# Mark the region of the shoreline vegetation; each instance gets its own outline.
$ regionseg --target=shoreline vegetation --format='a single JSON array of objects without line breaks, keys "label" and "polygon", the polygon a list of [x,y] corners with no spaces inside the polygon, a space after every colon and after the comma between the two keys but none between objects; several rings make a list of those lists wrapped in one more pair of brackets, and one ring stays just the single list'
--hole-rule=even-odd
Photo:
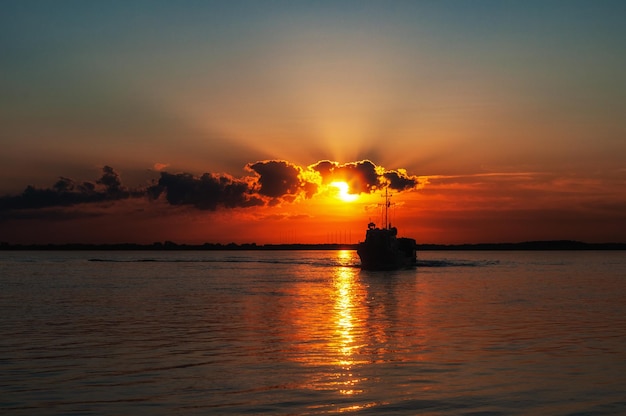
[{"label": "shoreline vegetation", "polygon": [[[226,244],[216,243],[192,244],[180,244],[170,241],[147,244],[126,243],[110,244],[87,244],[79,243],[57,244],[12,244],[5,242],[0,243],[0,250],[6,250],[67,251],[104,251],[108,250],[127,251],[163,251],[204,250],[208,251],[265,250],[356,250],[358,244],[307,244],[303,243],[285,244],[270,244],[258,245],[254,243],[237,244],[233,243]],[[513,243],[444,244],[417,244],[417,251],[457,250],[462,251],[498,251],[524,251],[585,250],[626,250],[626,243],[590,243],[568,240],[557,240],[555,241],[533,241]]]}]

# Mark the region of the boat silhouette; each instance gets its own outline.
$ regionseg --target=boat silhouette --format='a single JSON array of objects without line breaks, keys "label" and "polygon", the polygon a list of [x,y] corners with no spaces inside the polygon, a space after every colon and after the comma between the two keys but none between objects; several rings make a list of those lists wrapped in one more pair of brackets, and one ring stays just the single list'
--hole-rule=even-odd
[{"label": "boat silhouette", "polygon": [[366,233],[365,241],[359,243],[357,247],[357,252],[361,262],[361,268],[365,270],[394,270],[406,268],[415,267],[417,262],[416,257],[416,243],[415,239],[403,237],[397,237],[398,231],[396,227],[392,227],[388,219],[388,210],[391,205],[390,196],[385,188],[384,218],[383,219],[384,226],[381,228],[376,227],[376,223],[370,222]]}]

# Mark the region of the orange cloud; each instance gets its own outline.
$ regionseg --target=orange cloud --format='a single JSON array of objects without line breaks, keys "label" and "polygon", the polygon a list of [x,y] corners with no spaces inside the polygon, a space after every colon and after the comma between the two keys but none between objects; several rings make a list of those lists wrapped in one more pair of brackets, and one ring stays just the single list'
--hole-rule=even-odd
[{"label": "orange cloud", "polygon": [[421,184],[417,176],[408,175],[404,169],[392,170],[386,170],[383,166],[378,166],[369,160],[365,160],[341,164],[332,161],[324,160],[308,167],[321,175],[323,183],[329,183],[337,181],[347,182],[350,193],[370,193],[375,190],[387,187],[391,189],[399,191],[415,189]]}]

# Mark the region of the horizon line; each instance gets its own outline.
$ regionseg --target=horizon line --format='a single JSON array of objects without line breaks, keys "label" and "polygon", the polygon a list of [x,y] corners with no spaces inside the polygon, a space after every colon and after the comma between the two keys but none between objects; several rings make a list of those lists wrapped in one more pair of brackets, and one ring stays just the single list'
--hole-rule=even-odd
[{"label": "horizon line", "polygon": [[[74,250],[78,251],[87,250],[117,250],[121,251],[146,250],[154,251],[167,250],[268,250],[274,249],[295,250],[329,249],[327,250],[356,249],[359,243],[276,243],[258,244],[253,242],[249,243],[211,243],[207,242],[194,244],[178,243],[170,241],[149,243],[49,243],[15,244],[7,242],[0,242],[0,251],[21,250]],[[626,242],[613,242],[591,243],[574,240],[534,240],[532,241],[488,243],[422,243],[416,244],[417,248],[424,251],[433,250],[573,250],[626,250]]]}]

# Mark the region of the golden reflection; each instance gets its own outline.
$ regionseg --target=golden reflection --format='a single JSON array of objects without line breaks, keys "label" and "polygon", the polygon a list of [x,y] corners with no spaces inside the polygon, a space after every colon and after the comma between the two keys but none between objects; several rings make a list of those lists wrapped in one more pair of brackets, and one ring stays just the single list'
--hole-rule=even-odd
[{"label": "golden reflection", "polygon": [[352,352],[354,348],[354,339],[353,332],[354,320],[353,311],[354,307],[352,297],[353,284],[352,280],[353,276],[347,268],[343,267],[337,273],[335,283],[336,290],[335,315],[336,332],[339,336],[339,340],[337,349],[345,359],[339,362],[343,365],[352,365]]},{"label": "golden reflection", "polygon": [[316,369],[304,383],[309,389],[331,391],[345,398],[347,407],[337,409],[338,412],[349,412],[361,409],[370,405],[353,403],[365,392],[368,383],[367,368],[371,363],[368,353],[368,323],[367,289],[361,281],[355,250],[334,251],[334,267],[324,270],[320,269],[320,279],[312,279],[306,284],[292,286],[300,302],[289,304],[284,318],[289,328],[280,334],[289,340],[290,350],[289,359],[295,360]]},{"label": "golden reflection", "polygon": [[[349,266],[353,264],[355,259],[355,252],[352,250],[339,250],[335,253],[337,253],[337,264],[341,265],[342,266]],[[339,270],[339,273],[345,272],[345,270]]]},{"label": "golden reflection", "polygon": [[[337,384],[339,393],[345,395],[355,395],[363,392],[357,386],[361,380],[353,374],[352,369],[357,364],[361,364],[356,357],[358,353],[359,344],[357,339],[360,332],[359,323],[363,319],[358,317],[361,310],[358,306],[358,296],[357,269],[353,267],[338,267],[334,277],[335,296],[334,317],[335,334],[329,346],[336,358],[335,364],[339,367]],[[354,253],[350,251],[344,250],[337,253],[340,264],[348,264]]]}]

